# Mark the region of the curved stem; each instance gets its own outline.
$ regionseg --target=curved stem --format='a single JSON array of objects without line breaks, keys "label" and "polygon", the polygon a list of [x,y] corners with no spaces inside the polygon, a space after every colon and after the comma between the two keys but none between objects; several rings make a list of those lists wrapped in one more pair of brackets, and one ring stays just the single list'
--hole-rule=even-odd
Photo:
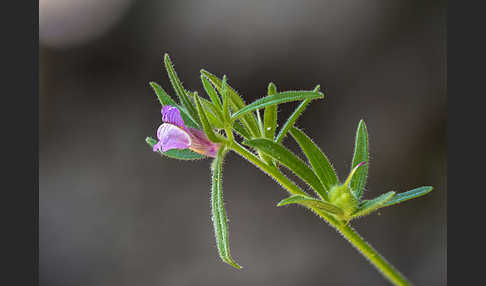
[{"label": "curved stem", "polygon": [[[317,214],[327,222],[346,238],[349,242],[352,245],[387,279],[395,285],[404,286],[412,284],[368,243],[352,228],[347,224],[340,222],[330,215],[320,211],[314,210]],[[234,141],[229,147],[244,158],[258,167],[278,182],[289,192],[292,194],[308,195],[303,191],[276,168],[267,164],[261,160],[255,155]]]}]

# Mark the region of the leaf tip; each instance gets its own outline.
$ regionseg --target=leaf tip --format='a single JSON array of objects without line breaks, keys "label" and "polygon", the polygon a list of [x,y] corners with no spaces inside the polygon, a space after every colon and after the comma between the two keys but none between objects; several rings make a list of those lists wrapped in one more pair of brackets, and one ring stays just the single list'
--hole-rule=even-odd
[{"label": "leaf tip", "polygon": [[170,61],[170,58],[168,53],[166,52],[165,51],[163,58],[164,56],[164,61]]},{"label": "leaf tip", "polygon": [[151,88],[157,92],[157,90],[161,88],[160,85],[153,81],[151,81],[147,84],[149,84]]},{"label": "leaf tip", "polygon": [[203,69],[200,69],[200,72],[202,76],[208,77],[208,74],[210,74],[207,70]]},{"label": "leaf tip", "polygon": [[434,188],[433,186],[424,186],[425,190],[426,188],[425,194],[426,194],[432,191]]},{"label": "leaf tip", "polygon": [[228,260],[230,261],[225,261],[226,263],[235,268],[239,270],[242,269],[243,269],[243,267],[232,260]]},{"label": "leaf tip", "polygon": [[151,146],[152,146],[153,141],[155,141],[155,139],[151,138],[153,137],[148,136],[145,138],[145,142]]},{"label": "leaf tip", "polygon": [[280,207],[286,205],[286,203],[282,201],[279,202],[275,205],[278,207]]},{"label": "leaf tip", "polygon": [[276,85],[272,82],[269,82],[267,89],[268,93],[267,91],[268,94],[272,94],[276,93],[277,89]]},{"label": "leaf tip", "polygon": [[364,119],[360,119],[358,126],[360,129],[361,127],[365,128],[365,131],[367,127]]}]

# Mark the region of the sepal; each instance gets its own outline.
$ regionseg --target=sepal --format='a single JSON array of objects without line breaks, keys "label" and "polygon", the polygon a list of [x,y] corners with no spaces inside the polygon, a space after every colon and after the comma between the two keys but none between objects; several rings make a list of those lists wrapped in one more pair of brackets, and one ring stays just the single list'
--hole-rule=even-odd
[{"label": "sepal", "polygon": [[280,201],[277,205],[278,207],[291,204],[299,204],[311,209],[317,209],[333,215],[341,216],[345,213],[338,207],[330,203],[312,198],[299,195],[293,195],[289,197]]},{"label": "sepal", "polygon": [[367,215],[385,206],[385,204],[389,201],[395,196],[395,192],[391,191],[383,194],[371,200],[363,200],[360,204],[355,214],[353,214],[353,218],[355,218]]}]

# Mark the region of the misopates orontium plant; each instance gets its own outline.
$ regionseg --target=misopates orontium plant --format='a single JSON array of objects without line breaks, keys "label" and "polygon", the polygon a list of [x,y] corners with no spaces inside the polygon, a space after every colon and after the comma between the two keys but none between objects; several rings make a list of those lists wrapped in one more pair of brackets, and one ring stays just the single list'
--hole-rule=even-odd
[{"label": "misopates orontium plant", "polygon": [[[356,134],[354,153],[349,174],[342,184],[333,167],[323,152],[303,131],[295,126],[296,121],[311,101],[325,97],[318,85],[312,90],[289,91],[279,92],[273,83],[268,84],[268,95],[247,105],[236,91],[228,84],[226,76],[221,79],[205,70],[201,70],[202,86],[210,99],[206,99],[184,88],[174,69],[168,54],[164,55],[164,63],[172,85],[179,100],[175,101],[156,83],[150,82],[162,106],[162,123],[157,131],[158,140],[147,136],[146,141],[157,153],[174,159],[189,160],[212,158],[211,171],[212,176],[211,199],[212,218],[218,251],[222,260],[235,268],[241,268],[230,255],[228,235],[228,221],[223,200],[222,177],[222,167],[225,156],[228,152],[233,151],[256,166],[280,184],[291,195],[278,203],[277,206],[293,204],[301,205],[313,212],[337,230],[354,246],[391,282],[396,285],[409,285],[408,280],[381,256],[350,227],[349,221],[367,215],[379,209],[400,203],[429,193],[433,188],[428,185],[398,194],[392,191],[368,200],[362,199],[368,172],[368,134],[364,120],[359,122]],[[277,133],[277,105],[298,100],[300,104]],[[308,163],[302,160],[281,143],[288,134],[294,139],[307,159]],[[289,169],[315,193],[314,197],[282,173],[281,167]],[[259,113],[263,109],[263,119]]]}]

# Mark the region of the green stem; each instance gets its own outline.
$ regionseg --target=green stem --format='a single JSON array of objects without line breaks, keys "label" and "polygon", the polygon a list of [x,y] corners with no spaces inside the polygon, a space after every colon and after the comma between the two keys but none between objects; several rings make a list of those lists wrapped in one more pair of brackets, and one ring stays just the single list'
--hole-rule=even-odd
[{"label": "green stem", "polygon": [[406,285],[411,285],[411,283],[396,269],[367,242],[351,227],[347,224],[342,223],[334,219],[331,220],[327,219],[329,215],[321,213],[317,214],[324,219],[348,240],[348,242],[354,246],[383,276],[395,285],[405,286]]},{"label": "green stem", "polygon": [[[406,286],[412,284],[368,243],[352,228],[348,225],[337,220],[330,215],[319,211],[314,210],[317,214],[327,222],[346,238],[374,267],[387,279],[395,285]],[[230,148],[244,158],[258,167],[278,182],[289,192],[292,194],[308,195],[281,173],[276,167],[270,166],[261,160],[255,155],[237,143],[233,141]]]},{"label": "green stem", "polygon": [[234,142],[234,138],[233,131],[231,126],[225,126],[225,131],[227,138],[228,142]]},{"label": "green stem", "polygon": [[303,191],[295,184],[283,174],[275,167],[267,164],[255,155],[237,143],[233,141],[230,147],[232,149],[241,156],[247,160],[255,165],[267,174],[272,177],[286,189],[286,190],[292,194],[303,195],[308,196],[310,195]]}]

